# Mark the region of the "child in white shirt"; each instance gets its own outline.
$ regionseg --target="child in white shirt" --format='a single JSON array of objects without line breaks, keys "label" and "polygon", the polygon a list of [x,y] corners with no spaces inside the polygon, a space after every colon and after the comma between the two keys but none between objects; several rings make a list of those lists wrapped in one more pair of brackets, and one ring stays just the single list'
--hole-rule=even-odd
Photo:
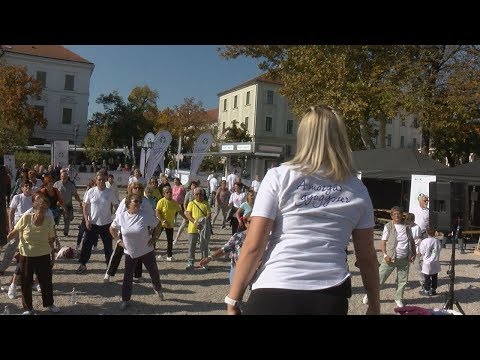
[{"label": "child in white shirt", "polygon": [[439,259],[440,255],[441,247],[440,241],[434,237],[436,230],[427,225],[426,234],[427,232],[427,238],[423,239],[420,244],[420,252],[423,256],[422,272],[424,276],[425,282],[420,294],[429,296],[436,295],[436,291],[438,279],[438,274],[440,271],[441,267]]}]

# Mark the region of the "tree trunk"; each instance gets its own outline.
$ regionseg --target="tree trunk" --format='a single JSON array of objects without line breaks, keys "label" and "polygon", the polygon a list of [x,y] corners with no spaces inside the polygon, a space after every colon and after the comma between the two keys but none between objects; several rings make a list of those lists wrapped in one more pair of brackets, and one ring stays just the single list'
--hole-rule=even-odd
[{"label": "tree trunk", "polygon": [[379,148],[385,148],[386,146],[386,117],[383,115],[379,117]]},{"label": "tree trunk", "polygon": [[361,119],[359,122],[360,132],[362,141],[366,149],[375,149],[375,146],[372,140],[369,130],[368,124],[366,119]]}]

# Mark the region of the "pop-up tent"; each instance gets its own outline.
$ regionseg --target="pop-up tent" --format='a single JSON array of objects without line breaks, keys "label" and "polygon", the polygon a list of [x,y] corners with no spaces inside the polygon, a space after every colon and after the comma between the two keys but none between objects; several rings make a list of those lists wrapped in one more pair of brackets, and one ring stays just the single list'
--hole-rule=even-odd
[{"label": "pop-up tent", "polygon": [[356,151],[353,152],[353,157],[356,168],[362,173],[362,178],[379,179],[406,180],[411,180],[411,175],[415,174],[432,175],[437,174],[440,169],[447,169],[447,166],[431,158],[412,149],[404,149],[379,149]]},{"label": "pop-up tent", "polygon": [[457,167],[450,167],[443,169],[438,169],[435,173],[437,176],[437,181],[441,181],[462,182],[466,183],[470,185],[480,185],[480,161],[472,162],[456,166]]}]

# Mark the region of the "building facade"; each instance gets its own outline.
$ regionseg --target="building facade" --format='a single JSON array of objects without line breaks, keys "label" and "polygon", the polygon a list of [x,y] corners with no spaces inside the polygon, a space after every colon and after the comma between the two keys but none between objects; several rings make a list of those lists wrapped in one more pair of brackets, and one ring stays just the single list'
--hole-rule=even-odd
[{"label": "building facade", "polygon": [[252,155],[247,158],[246,163],[242,164],[252,178],[257,174],[263,176],[269,168],[291,158],[295,152],[297,123],[294,116],[290,109],[286,98],[280,95],[278,91],[283,83],[260,76],[228,90],[219,93],[218,125],[219,135],[224,134],[227,128],[232,126],[235,121],[238,126],[243,123],[246,127],[254,145]]},{"label": "building facade", "polygon": [[47,142],[58,140],[66,140],[73,144],[81,144],[86,136],[88,115],[90,80],[94,68],[94,64],[67,49],[60,45],[1,45],[0,52],[0,59],[5,60],[6,64],[25,67],[28,74],[42,83],[43,89],[42,94],[39,98],[30,100],[31,104],[37,107],[43,112],[48,124],[45,129],[35,125],[33,137],[43,139]]},{"label": "building facade", "polygon": [[[402,116],[398,116],[394,119],[387,119],[385,133],[385,144],[386,148],[396,149],[401,148],[410,148],[418,150],[421,148],[421,143],[422,139],[421,135],[422,129],[416,117],[411,114]],[[380,147],[380,141],[378,133],[379,124],[378,120],[370,119],[369,123],[371,124],[374,130],[377,130],[372,140],[376,147]]]}]

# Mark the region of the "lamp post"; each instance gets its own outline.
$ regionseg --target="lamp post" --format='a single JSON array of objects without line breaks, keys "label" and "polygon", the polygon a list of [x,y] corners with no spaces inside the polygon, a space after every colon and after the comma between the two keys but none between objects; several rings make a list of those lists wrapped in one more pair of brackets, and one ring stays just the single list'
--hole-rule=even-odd
[{"label": "lamp post", "polygon": [[143,172],[141,168],[142,175],[145,177],[145,172],[147,157],[147,151],[148,149],[152,149],[153,145],[154,144],[152,140],[148,139],[147,141],[142,140],[138,140],[136,145],[144,150],[144,165]]},{"label": "lamp post", "polygon": [[79,124],[75,124],[74,127],[74,167],[77,163],[76,149],[77,137],[79,128]]}]

